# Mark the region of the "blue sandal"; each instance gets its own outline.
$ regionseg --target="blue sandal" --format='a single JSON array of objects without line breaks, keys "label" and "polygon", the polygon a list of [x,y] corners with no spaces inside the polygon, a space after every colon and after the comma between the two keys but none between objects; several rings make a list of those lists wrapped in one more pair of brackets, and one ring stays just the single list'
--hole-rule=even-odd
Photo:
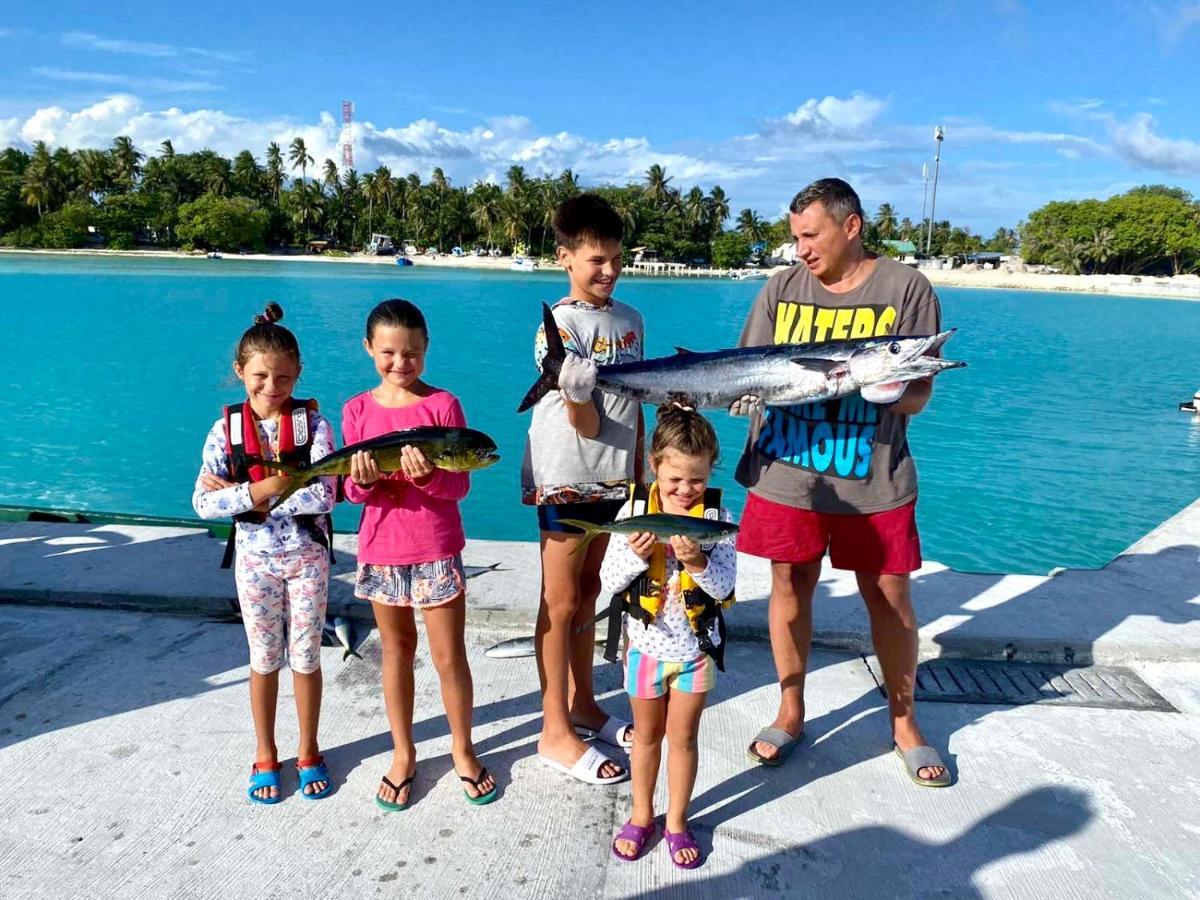
[{"label": "blue sandal", "polygon": [[[273,764],[262,764],[255,762],[252,767],[247,794],[252,802],[267,805],[276,804],[282,800],[282,794],[279,790],[281,764],[277,762]],[[273,787],[277,790],[276,796],[263,798],[255,795],[255,791]]]},{"label": "blue sandal", "polygon": [[[319,755],[310,759],[298,760],[296,765],[299,777],[301,796],[307,800],[314,800],[323,798],[332,792],[333,786],[332,780],[325,765],[323,756]],[[320,791],[311,793],[305,792],[305,788],[314,783],[322,781],[326,782],[326,787]]]},{"label": "blue sandal", "polygon": [[489,774],[486,766],[482,766],[478,775],[473,779],[468,776],[459,775],[460,781],[471,785],[481,795],[473,797],[464,787],[463,791],[467,801],[473,805],[486,805],[496,799],[498,788],[497,783],[486,793],[482,793],[480,785]]}]

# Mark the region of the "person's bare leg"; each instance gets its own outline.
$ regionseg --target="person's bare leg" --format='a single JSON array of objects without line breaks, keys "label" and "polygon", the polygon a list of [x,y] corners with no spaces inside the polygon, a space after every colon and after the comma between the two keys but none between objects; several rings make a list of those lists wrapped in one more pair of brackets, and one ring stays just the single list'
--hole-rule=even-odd
[{"label": "person's bare leg", "polygon": [[[299,737],[298,760],[312,759],[319,755],[318,726],[321,706],[323,681],[321,668],[317,669],[310,673],[301,673],[293,671],[293,684],[297,713]],[[314,781],[306,787],[305,793],[309,794],[320,793],[329,783],[325,781]]]},{"label": "person's bare leg", "polygon": [[580,603],[571,624],[571,637],[568,691],[569,712],[573,725],[581,725],[594,730],[602,726],[609,715],[596,702],[594,690],[593,675],[595,652],[595,616],[600,606],[607,607],[611,598],[599,596],[601,586],[599,571],[608,543],[608,534],[596,538],[588,547],[586,559],[580,573]]},{"label": "person's bare leg", "polygon": [[[916,721],[914,692],[918,652],[917,622],[911,599],[909,575],[856,573],[859,588],[866,603],[871,624],[873,645],[879,662],[888,696],[889,713],[895,742],[902,752],[927,743]],[[924,779],[938,779],[946,770],[942,767],[922,767],[917,776]]]},{"label": "person's bare leg", "polygon": [[[794,736],[801,734],[805,719],[804,688],[812,634],[812,599],[821,571],[820,559],[810,563],[798,564],[771,562],[772,585],[768,608],[769,630],[772,652],[780,686],[780,703],[777,715],[771,726],[781,729]],[[764,759],[774,759],[779,753],[775,747],[764,742],[754,742],[755,752]]]},{"label": "person's bare leg", "polygon": [[[575,535],[543,531],[540,535],[542,566],[542,587],[535,641],[539,678],[543,694],[543,723],[538,742],[538,754],[568,767],[574,765],[587,750],[587,745],[575,732],[570,717],[568,691],[572,650],[571,629],[581,607],[580,573],[588,554],[571,555],[581,539]],[[601,768],[600,777],[613,777],[622,773],[624,769],[609,761]]]},{"label": "person's bare leg", "polygon": [[[451,754],[456,772],[474,779],[483,767],[476,754],[472,739],[473,681],[467,658],[464,636],[465,630],[465,595],[461,593],[449,603],[422,610],[431,657],[439,676],[442,698],[452,738]],[[464,789],[474,798],[489,792],[496,785],[491,773],[476,787],[463,782]]]},{"label": "person's bare leg", "polygon": [[[668,693],[666,730],[669,748],[667,767],[669,796],[665,824],[666,829],[674,835],[687,830],[687,811],[695,784],[698,762],[698,726],[707,697],[707,693],[689,693],[673,690]],[[674,856],[676,862],[687,865],[699,856],[695,849],[686,848],[678,851]]]},{"label": "person's bare leg", "polygon": [[[632,806],[629,821],[633,824],[642,827],[650,826],[654,818],[653,798],[661,760],[662,741],[666,732],[667,712],[667,697],[652,699],[630,698],[635,726],[632,748],[630,754]],[[636,851],[636,845],[629,840],[615,840],[614,846],[618,853],[631,858]]]},{"label": "person's bare leg", "polygon": [[[414,697],[414,660],[418,638],[412,608],[371,603],[379,630],[382,653],[382,680],[384,699],[394,747],[393,759],[387,774],[388,781],[398,786],[415,772],[416,752],[412,736]],[[381,783],[377,793],[378,797],[386,802],[406,803],[411,792],[411,785],[395,791]]]},{"label": "person's bare leg", "polygon": [[[256,738],[256,763],[273,764],[278,761],[275,733],[279,672],[261,673],[251,669],[249,678],[250,698]],[[279,789],[272,787],[268,788],[264,787],[254,791],[255,796],[261,799],[273,798],[279,796]]]}]

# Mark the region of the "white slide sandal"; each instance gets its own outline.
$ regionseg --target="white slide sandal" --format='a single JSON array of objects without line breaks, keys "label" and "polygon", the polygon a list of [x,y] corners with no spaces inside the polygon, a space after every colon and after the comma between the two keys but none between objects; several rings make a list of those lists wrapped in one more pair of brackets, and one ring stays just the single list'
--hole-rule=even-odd
[{"label": "white slide sandal", "polygon": [[[617,783],[625,780],[629,777],[629,773],[623,766],[610,759],[593,746],[588,748],[580,758],[573,766],[569,767],[538,753],[538,759],[548,767],[568,775],[587,784],[604,785]],[[615,776],[607,777],[600,776],[600,772],[606,762],[610,762],[621,768],[621,773]]]}]

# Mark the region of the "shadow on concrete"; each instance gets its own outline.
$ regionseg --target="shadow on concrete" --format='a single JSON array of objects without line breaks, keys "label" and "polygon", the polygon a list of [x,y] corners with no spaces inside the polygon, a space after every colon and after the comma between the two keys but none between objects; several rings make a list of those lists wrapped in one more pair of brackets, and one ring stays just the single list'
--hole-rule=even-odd
[{"label": "shadow on concrete", "polygon": [[[1066,788],[1039,788],[1022,796],[970,826],[962,834],[942,843],[928,843],[890,827],[872,826],[858,828],[792,846],[775,846],[769,853],[748,860],[732,872],[704,879],[702,868],[684,885],[625,895],[630,898],[819,896],[824,897],[930,897],[980,898],[986,895],[972,882],[983,868],[1007,857],[1031,852],[1080,832],[1095,817],[1090,800],[1082,791]],[[723,827],[722,839],[742,846],[729,849],[753,852],[763,846],[762,835]],[[705,823],[696,823],[697,838],[705,851],[711,847],[711,828]]]}]

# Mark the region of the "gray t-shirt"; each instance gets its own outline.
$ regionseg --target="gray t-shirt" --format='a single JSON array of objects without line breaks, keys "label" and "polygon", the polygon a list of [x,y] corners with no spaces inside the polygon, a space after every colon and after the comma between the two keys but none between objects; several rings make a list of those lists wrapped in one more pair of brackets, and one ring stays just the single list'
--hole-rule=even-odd
[{"label": "gray t-shirt", "polygon": [[[763,498],[792,507],[837,514],[867,514],[898,508],[916,498],[917,472],[907,444],[907,417],[866,401],[857,393],[836,400],[768,409],[765,416],[752,418],[747,444],[736,470],[736,480]],[[819,343],[886,335],[929,335],[940,331],[940,304],[927,279],[914,269],[881,256],[865,283],[846,293],[831,293],[801,264],[771,277],[755,300],[738,345],[755,346],[783,343]]]},{"label": "gray t-shirt", "polygon": [[[623,498],[634,473],[640,403],[597,390],[592,393],[600,416],[600,430],[596,438],[583,438],[571,424],[561,394],[555,389],[543,397],[533,408],[522,468],[522,502],[535,505]],[[594,360],[599,366],[642,360],[644,333],[643,318],[634,308],[615,300],[600,308],[584,302],[563,300],[552,311],[566,350]],[[535,361],[540,369],[547,348],[543,327],[539,327],[535,340]]]}]

